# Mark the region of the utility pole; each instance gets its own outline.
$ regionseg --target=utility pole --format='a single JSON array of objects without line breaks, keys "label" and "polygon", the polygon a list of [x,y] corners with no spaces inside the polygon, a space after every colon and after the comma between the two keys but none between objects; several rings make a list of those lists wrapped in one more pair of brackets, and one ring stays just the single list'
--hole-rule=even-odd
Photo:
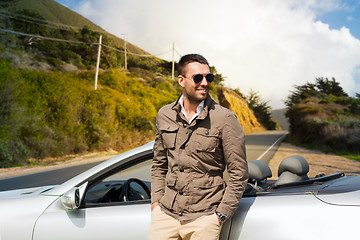
[{"label": "utility pole", "polygon": [[97,89],[98,73],[99,69],[100,57],[101,49],[102,39],[102,35],[100,35],[99,40],[99,45],[98,50],[97,61],[96,65],[95,80],[94,88],[95,90]]},{"label": "utility pole", "polygon": [[174,63],[175,60],[174,59],[175,43],[173,43],[172,48],[172,80],[174,80],[174,76],[175,62]]},{"label": "utility pole", "polygon": [[125,57],[124,55],[125,66],[124,67],[126,71],[127,69],[127,45],[126,47],[127,43],[126,38],[126,34],[123,34],[124,38],[123,36],[124,44],[124,53]]}]

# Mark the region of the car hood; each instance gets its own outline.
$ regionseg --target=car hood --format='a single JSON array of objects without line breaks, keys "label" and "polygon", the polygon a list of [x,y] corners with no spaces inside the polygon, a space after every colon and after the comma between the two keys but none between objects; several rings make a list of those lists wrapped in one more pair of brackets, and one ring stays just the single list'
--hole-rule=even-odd
[{"label": "car hood", "polygon": [[1,191],[0,194],[0,200],[6,199],[10,199],[15,198],[17,199],[31,196],[38,195],[45,193],[55,187],[55,185],[53,186],[45,186],[30,188],[19,189],[6,191]]}]

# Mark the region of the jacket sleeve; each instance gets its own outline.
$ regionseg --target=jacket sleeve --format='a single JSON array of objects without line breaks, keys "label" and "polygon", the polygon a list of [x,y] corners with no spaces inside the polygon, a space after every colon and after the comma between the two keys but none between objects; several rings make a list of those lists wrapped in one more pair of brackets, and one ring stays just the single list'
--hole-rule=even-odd
[{"label": "jacket sleeve", "polygon": [[159,129],[159,118],[160,118],[159,114],[158,114],[156,122],[156,135],[154,149],[154,155],[152,168],[151,187],[151,201],[152,203],[157,202],[159,202],[163,195],[164,195],[165,187],[165,181],[166,175],[168,168],[168,164],[166,152],[166,149],[164,149],[163,141],[160,130]]},{"label": "jacket sleeve", "polygon": [[245,135],[243,130],[235,114],[231,111],[227,116],[225,121],[224,128],[222,134],[222,143],[224,158],[226,164],[229,177],[229,180],[226,188],[221,202],[218,207],[217,211],[222,213],[229,217],[233,215],[237,208],[244,191],[247,184],[248,178],[248,167],[246,159],[245,140]]}]

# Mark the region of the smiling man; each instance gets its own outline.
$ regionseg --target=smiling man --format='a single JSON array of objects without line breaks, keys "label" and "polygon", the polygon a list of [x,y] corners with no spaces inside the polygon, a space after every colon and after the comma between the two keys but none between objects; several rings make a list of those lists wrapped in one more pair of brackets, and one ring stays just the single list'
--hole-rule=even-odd
[{"label": "smiling man", "polygon": [[[158,113],[156,123],[156,136],[152,171],[151,204],[151,223],[149,239],[199,239],[214,240],[219,238],[222,223],[232,216],[238,206],[246,185],[248,177],[244,137],[244,132],[234,113],[214,102],[209,95],[210,84],[214,79],[207,61],[203,56],[196,54],[191,54],[181,57],[178,66],[178,82],[182,88],[182,93],[177,101],[161,108]],[[223,179],[223,173],[226,166],[229,176],[227,186]]]}]

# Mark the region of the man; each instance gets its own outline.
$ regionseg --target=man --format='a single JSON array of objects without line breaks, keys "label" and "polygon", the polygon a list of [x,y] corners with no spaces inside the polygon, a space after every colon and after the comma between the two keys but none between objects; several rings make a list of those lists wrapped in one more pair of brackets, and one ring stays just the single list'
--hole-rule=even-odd
[{"label": "man", "polygon": [[[203,239],[210,240],[219,238],[222,223],[232,216],[236,209],[244,191],[248,177],[243,129],[233,112],[215,103],[209,95],[209,89],[214,77],[210,72],[209,64],[205,58],[197,54],[191,54],[181,57],[178,66],[178,82],[182,88],[182,94],[177,101],[165,106],[159,110],[156,121],[156,135],[152,172],[151,205],[152,215],[149,239]],[[229,176],[227,186],[223,179],[223,172],[226,166]]]}]

